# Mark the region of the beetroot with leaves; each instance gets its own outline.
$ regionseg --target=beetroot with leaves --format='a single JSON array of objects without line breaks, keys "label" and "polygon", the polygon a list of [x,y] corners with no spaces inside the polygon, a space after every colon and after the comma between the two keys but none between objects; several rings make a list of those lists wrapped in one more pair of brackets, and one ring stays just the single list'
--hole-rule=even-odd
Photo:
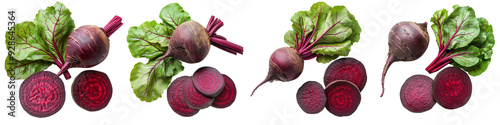
[{"label": "beetroot with leaves", "polygon": [[439,72],[434,80],[433,93],[436,102],[445,108],[450,109],[455,109],[461,107],[466,104],[469,100],[471,96],[472,92],[472,84],[468,74],[462,70],[458,68],[454,67],[448,67]]},{"label": "beetroot with leaves", "polygon": [[298,89],[296,96],[297,101],[301,109],[305,112],[311,114],[315,114],[320,112],[325,108],[326,100],[327,100],[323,86],[319,83],[315,81],[309,81],[305,83]]},{"label": "beetroot with leaves", "polygon": [[172,82],[167,90],[167,99],[170,106],[173,111],[178,114],[182,116],[186,116],[187,117],[192,116],[198,113],[199,111],[199,109],[194,109],[188,106],[183,97],[183,91],[185,91],[185,89],[183,88],[187,81],[191,79],[192,78],[187,76],[183,76],[178,78],[173,81]]},{"label": "beetroot with leaves", "polygon": [[65,72],[72,67],[76,67],[89,68],[101,63],[107,57],[109,50],[109,41],[108,37],[109,37],[119,28],[123,25],[121,17],[116,16],[103,28],[93,25],[85,25],[78,28],[73,31],[69,36],[66,48],[66,61],[57,75],[60,75]]},{"label": "beetroot with leaves", "polygon": [[412,112],[418,113],[423,112],[429,110],[434,106],[436,102],[434,99],[432,95],[432,86],[434,82],[430,77],[422,75],[416,75],[409,77],[405,82],[401,88],[400,95],[400,99],[403,106],[407,109]]},{"label": "beetroot with leaves", "polygon": [[65,90],[63,81],[55,74],[51,72],[47,71],[43,71],[32,74],[24,80],[19,89],[19,98],[21,105],[25,111],[29,114],[33,116],[42,118],[43,117],[47,117],[52,115],[58,112],[62,107],[65,101]]},{"label": "beetroot with leaves", "polygon": [[296,79],[302,73],[304,61],[316,58],[317,61],[321,63],[327,63],[341,56],[346,56],[350,53],[350,48],[352,44],[359,41],[361,29],[355,17],[343,6],[336,6],[332,7],[323,2],[318,2],[311,6],[310,11],[300,11],[294,14],[291,19],[293,30],[286,31],[284,38],[285,43],[289,45],[288,47],[279,48],[273,52],[269,60],[269,69],[268,74],[264,80],[259,84],[257,86],[252,93],[253,94],[257,88],[269,81],[271,82],[275,80],[286,82]]},{"label": "beetroot with leaves", "polygon": [[367,76],[366,71],[364,66],[361,62],[354,58],[347,57],[345,58],[337,59],[329,65],[325,72],[324,78],[324,82],[325,86],[333,81],[340,80],[344,80],[349,81],[353,83],[358,87],[360,91],[362,91],[367,81]]},{"label": "beetroot with leaves", "polygon": [[[130,52],[134,58],[147,58],[149,61],[145,63],[140,62],[135,64],[130,75],[130,81],[135,95],[142,101],[151,102],[159,98],[167,87],[172,77],[184,70],[181,62],[190,63],[198,63],[205,59],[209,52],[212,45],[222,50],[235,55],[243,53],[243,47],[228,41],[226,38],[216,33],[224,24],[221,20],[212,15],[205,27],[198,22],[192,20],[189,14],[177,3],[171,3],[162,8],[159,16],[162,21],[158,23],[154,20],[145,22],[139,26],[133,26],[129,29],[127,39]],[[222,90],[223,86],[216,86],[215,91],[211,91],[207,94],[204,88],[198,88],[205,94],[209,96],[214,97]],[[222,76],[219,75],[219,83],[212,85],[224,85]],[[200,87],[197,81],[195,87]]]},{"label": "beetroot with leaves", "polygon": [[93,70],[86,70],[79,74],[75,79],[71,87],[73,100],[75,101],[77,105],[84,109],[88,111],[97,111],[102,109],[106,107],[111,99],[113,90],[112,87],[111,82],[106,74],[102,72]]},{"label": "beetroot with leaves", "polygon": [[[13,28],[9,28],[8,35],[11,36],[11,41],[8,42],[9,45],[15,45],[15,47],[7,46],[9,50],[14,52],[7,59],[5,65],[13,78],[18,79],[24,79],[32,74],[46,69],[54,63],[61,69],[56,75],[64,74],[65,79],[72,78],[67,69],[73,67],[91,67],[102,62],[107,55],[109,50],[109,42],[108,37],[122,25],[120,17],[116,16],[103,28],[91,25],[81,26],[75,30],[75,21],[71,18],[72,12],[60,2],[56,2],[54,5],[38,11],[33,21],[25,21],[21,23],[17,23]],[[95,12],[88,16],[95,16]]]},{"label": "beetroot with leaves", "polygon": [[326,104],[326,109],[331,113],[337,116],[348,116],[354,113],[359,105],[361,100],[361,95],[359,89],[352,83],[348,81],[342,80],[339,80],[329,83],[325,90],[326,98],[327,99]]},{"label": "beetroot with leaves", "polygon": [[389,47],[389,51],[388,56],[382,75],[382,90],[381,98],[383,95],[385,90],[384,85],[385,80],[385,76],[389,68],[393,62],[398,61],[412,61],[417,59],[421,57],[427,49],[429,41],[429,36],[427,30],[427,22],[423,23],[418,23],[412,22],[404,21],[398,23],[394,25],[389,33],[389,38],[388,36],[389,41],[388,43]]}]

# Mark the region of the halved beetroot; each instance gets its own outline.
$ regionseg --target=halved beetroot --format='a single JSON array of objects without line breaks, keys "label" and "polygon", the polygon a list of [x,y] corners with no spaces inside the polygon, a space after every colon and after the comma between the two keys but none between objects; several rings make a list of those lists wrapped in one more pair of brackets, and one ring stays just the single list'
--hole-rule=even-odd
[{"label": "halved beetroot", "polygon": [[403,85],[400,92],[400,99],[403,106],[407,109],[412,112],[418,113],[423,112],[429,110],[434,106],[436,102],[433,97],[432,94],[432,86],[434,81],[429,77],[424,75],[414,75],[407,79]]},{"label": "halved beetroot", "polygon": [[462,70],[458,68],[454,67],[449,67],[444,69],[437,74],[433,88],[433,94],[436,101],[443,107],[449,109],[453,109],[458,108],[466,104],[470,98],[472,93],[472,84],[469,75]]},{"label": "halved beetroot", "polygon": [[305,112],[311,114],[315,114],[321,112],[325,107],[326,101],[326,97],[325,92],[323,86],[319,83],[315,81],[308,81],[305,83],[298,89],[296,97],[298,103],[301,109]]},{"label": "halved beetroot", "polygon": [[51,72],[47,71],[41,71],[31,75],[23,81],[20,87],[19,91],[20,95],[19,96],[21,105],[26,112],[31,115],[35,117],[47,117],[52,115],[58,112],[62,107],[65,101],[65,88],[62,80],[55,74]]},{"label": "halved beetroot", "polygon": [[348,81],[342,80],[336,80],[338,81],[334,81],[327,86],[325,90],[326,98],[327,98],[326,105],[326,109],[331,113],[337,116],[348,116],[354,113],[359,105],[361,100],[361,97],[359,89],[352,83]]},{"label": "halved beetroot", "polygon": [[182,116],[186,116],[187,117],[192,116],[198,113],[199,111],[199,109],[194,109],[188,106],[183,97],[183,91],[184,91],[183,87],[186,82],[187,81],[191,79],[192,78],[187,76],[183,76],[181,77],[180,77],[171,82],[167,90],[167,99],[170,106],[174,112]]},{"label": "halved beetroot", "polygon": [[224,88],[218,96],[214,98],[214,102],[212,104],[213,107],[220,108],[225,108],[231,105],[235,100],[237,91],[234,83],[232,79],[226,75],[224,74],[221,75],[223,76],[225,83]]},{"label": "halved beetroot", "polygon": [[325,72],[324,78],[324,82],[325,86],[333,81],[340,80],[344,80],[349,81],[356,85],[359,89],[361,91],[362,91],[367,81],[367,77],[366,70],[363,64],[355,58],[346,57],[344,58],[338,59],[333,62],[330,64]]},{"label": "halved beetroot", "polygon": [[72,96],[77,105],[84,109],[88,111],[97,111],[105,108],[108,104],[112,96],[112,86],[110,80],[106,74],[102,72],[93,70],[86,70],[79,74],[75,79],[72,85]]},{"label": "halved beetroot", "polygon": [[225,82],[223,77],[220,72],[216,69],[211,67],[202,67],[195,71],[192,77],[193,82],[194,86],[198,91],[204,95],[212,97],[216,97],[223,90]]},{"label": "halved beetroot", "polygon": [[196,89],[193,84],[192,78],[187,80],[186,80],[183,87],[183,93],[182,95],[185,101],[189,107],[196,109],[203,109],[208,107],[211,106],[214,100],[214,98],[207,96],[204,95],[197,90]]}]

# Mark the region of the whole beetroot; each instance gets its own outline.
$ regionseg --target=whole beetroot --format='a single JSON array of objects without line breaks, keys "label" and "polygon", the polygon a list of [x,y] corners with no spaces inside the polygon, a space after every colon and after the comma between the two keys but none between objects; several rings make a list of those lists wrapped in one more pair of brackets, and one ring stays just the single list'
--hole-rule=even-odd
[{"label": "whole beetroot", "polygon": [[169,47],[167,51],[163,56],[159,58],[160,60],[168,57],[172,57],[187,63],[196,63],[200,62],[207,56],[210,49],[210,45],[214,45],[214,46],[232,54],[243,54],[243,47],[233,43],[227,41],[225,37],[216,34],[216,31],[225,24],[219,19],[212,16],[208,24],[206,29],[202,25],[195,21],[188,21],[184,22],[177,27],[173,32],[170,38]]},{"label": "whole beetroot", "polygon": [[274,51],[271,56],[269,60],[269,69],[268,74],[264,80],[264,81],[259,84],[253,91],[251,95],[257,90],[260,86],[269,81],[271,82],[275,80],[283,81],[285,82],[293,80],[297,78],[302,73],[304,65],[304,59],[299,56],[297,52],[293,49],[289,47],[283,47]]},{"label": "whole beetroot", "polygon": [[390,67],[393,62],[398,61],[412,61],[417,59],[421,57],[427,49],[429,41],[429,38],[427,30],[427,22],[423,23],[419,23],[403,21],[404,22],[400,22],[393,26],[389,34],[389,41],[388,43],[389,47],[389,51],[387,61],[384,67],[382,78],[382,88],[383,90],[381,96],[382,97],[384,93],[384,84],[385,76],[389,67]]},{"label": "whole beetroot", "polygon": [[293,30],[290,30],[285,33],[284,38],[285,43],[289,45],[289,48],[280,48],[274,51],[270,58],[268,74],[264,81],[257,86],[252,93],[265,82],[277,80],[287,82],[295,79],[302,73],[304,65],[304,60],[316,59],[317,62],[322,63],[327,63],[341,56],[348,56],[350,51],[350,47],[360,39],[361,28],[354,16],[349,12],[345,6],[338,5],[333,7],[323,2],[317,2],[311,6],[310,10],[306,11],[298,11],[292,16],[290,20],[292,23]]},{"label": "whole beetroot", "polygon": [[65,58],[66,62],[58,73],[58,76],[65,72],[72,67],[76,67],[89,68],[101,63],[107,57],[109,50],[109,37],[119,28],[123,25],[121,17],[116,16],[103,28],[93,25],[85,25],[78,28],[73,31],[69,36],[66,48],[66,56]]},{"label": "whole beetroot", "polygon": [[171,56],[184,62],[190,63],[194,63],[202,61],[208,54],[210,47],[210,40],[208,35],[203,26],[197,22],[193,21],[187,21],[178,26],[176,30],[172,34],[170,44],[168,45],[172,48],[167,50],[166,57]]}]

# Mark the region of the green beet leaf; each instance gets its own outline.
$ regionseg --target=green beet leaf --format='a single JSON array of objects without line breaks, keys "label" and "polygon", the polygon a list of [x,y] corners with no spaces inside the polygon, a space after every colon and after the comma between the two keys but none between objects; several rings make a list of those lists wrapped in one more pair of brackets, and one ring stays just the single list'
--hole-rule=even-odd
[{"label": "green beet leaf", "polygon": [[142,101],[151,102],[161,97],[162,97],[162,93],[166,90],[168,86],[171,81],[172,77],[180,72],[184,69],[180,61],[168,57],[163,60],[150,60],[146,65],[140,62],[134,65],[134,67],[131,72],[130,79],[133,91],[138,98]]},{"label": "green beet leaf", "polygon": [[5,61],[5,70],[7,71],[7,75],[10,77],[11,76],[15,78],[16,79],[25,79],[32,74],[37,72],[42,71],[46,69],[53,64],[52,63],[52,62],[41,60],[37,60],[33,61],[27,60],[20,61],[14,58],[15,57],[8,56]]},{"label": "green beet leaf", "polygon": [[57,2],[52,6],[50,6],[43,10],[39,10],[33,21],[27,21],[16,24],[12,30],[6,32],[6,38],[12,35],[16,38],[13,41],[16,45],[8,45],[12,42],[10,39],[6,39],[7,48],[14,53],[12,58],[8,58],[6,61],[6,71],[13,67],[15,72],[13,77],[17,79],[24,79],[28,76],[36,72],[45,70],[49,66],[54,63],[57,65],[62,66],[65,60],[65,50],[68,38],[75,27],[74,21],[71,17],[71,12],[61,2]]},{"label": "green beet leaf", "polygon": [[[466,67],[470,67],[476,65],[481,59],[480,57],[479,59],[480,51],[477,47],[473,46],[468,46],[460,49],[456,49],[452,54],[453,55],[457,55],[452,58],[454,62],[462,66]],[[464,54],[459,54],[459,53],[463,53]]]},{"label": "green beet leaf", "polygon": [[452,65],[456,67],[461,68],[469,73],[469,75],[473,76],[477,76],[481,75],[484,71],[485,72],[488,67],[489,63],[490,65],[491,59],[486,59],[484,60],[480,60],[476,65],[469,67],[465,67],[461,65],[456,63],[452,63]]},{"label": "green beet leaf", "polygon": [[325,21],[317,26],[317,33],[316,38],[322,38],[320,39],[319,39],[318,43],[335,43],[344,42],[352,33],[352,29],[353,21],[349,18],[349,14],[347,10],[344,6],[334,6],[327,15]]},{"label": "green beet leaf", "polygon": [[430,21],[434,23],[431,26],[435,34],[437,44],[439,45],[437,46],[444,46],[442,35],[443,33],[442,28],[446,18],[448,17],[448,11],[445,9],[440,10],[436,11]]},{"label": "green beet leaf", "polygon": [[322,55],[332,56],[337,55],[343,56],[347,56],[350,51],[350,46],[351,48],[352,42],[349,40],[346,41],[341,43],[317,44],[313,49],[312,47],[312,52],[315,53]]},{"label": "green beet leaf", "polygon": [[129,44],[129,49],[133,57],[138,58],[144,57],[148,59],[155,59],[165,54],[168,48],[169,38],[173,31],[167,28],[165,24],[159,24],[154,21],[147,21],[139,26],[134,26],[129,29],[127,37],[127,41]]},{"label": "green beet leaf", "polygon": [[325,64],[330,62],[335,59],[339,57],[339,55],[335,55],[331,56],[327,55],[318,55],[320,56],[316,57],[316,61],[320,63],[324,63]]},{"label": "green beet leaf", "polygon": [[296,41],[298,40],[295,31],[291,30],[290,30],[288,31],[287,31],[284,37],[285,41],[285,43],[291,47],[291,48],[295,48],[296,46]]},{"label": "green beet leaf", "polygon": [[479,23],[475,17],[475,14],[473,9],[469,7],[459,7],[452,12],[445,21],[444,23],[443,32],[444,32],[443,37],[444,40],[449,40],[450,42],[450,46],[446,49],[456,49],[464,47],[468,45],[473,39],[477,37],[480,31],[479,28]]},{"label": "green beet leaf", "polygon": [[159,16],[163,21],[163,23],[165,23],[167,27],[173,30],[177,28],[177,26],[178,26],[184,22],[192,20],[191,19],[189,13],[185,12],[181,6],[177,3],[173,3],[169,4],[163,8],[162,9]]},{"label": "green beet leaf", "polygon": [[[15,39],[15,43],[13,51],[14,52],[13,57],[17,60],[27,60],[34,61],[38,60],[51,61],[53,62],[56,57],[50,52],[46,49],[48,45],[46,41],[39,36],[38,32],[40,29],[32,22],[30,22],[26,21],[15,25],[13,30],[15,30],[14,36],[16,37]],[[6,36],[6,37],[10,35],[7,31]],[[8,43],[8,40],[6,40],[6,43]],[[8,44],[7,47],[9,46]]]},{"label": "green beet leaf", "polygon": [[74,30],[75,26],[74,22],[70,15],[72,15],[68,8],[66,8],[61,2],[56,2],[54,6],[47,7],[45,10],[40,10],[36,16],[35,20],[33,21],[40,30],[41,32],[41,36],[47,43],[48,51],[52,53],[52,55],[56,55],[62,62],[64,62],[65,54],[65,50],[68,38],[72,31]]},{"label": "green beet leaf", "polygon": [[318,2],[311,6],[310,11],[300,11],[294,14],[291,19],[292,23],[292,30],[286,32],[284,38],[285,43],[296,50],[303,59],[307,60],[317,57],[317,61],[321,63],[327,63],[339,56],[347,56],[353,43],[358,42],[360,38],[361,29],[355,17],[349,12],[345,6],[336,6],[332,7],[323,2]]}]

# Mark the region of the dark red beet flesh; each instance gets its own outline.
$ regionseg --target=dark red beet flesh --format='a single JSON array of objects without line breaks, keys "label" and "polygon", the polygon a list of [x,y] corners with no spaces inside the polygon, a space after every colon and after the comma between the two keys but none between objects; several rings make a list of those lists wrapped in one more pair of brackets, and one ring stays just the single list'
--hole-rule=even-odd
[{"label": "dark red beet flesh", "polygon": [[181,77],[180,77],[171,82],[167,90],[167,99],[170,106],[174,112],[182,116],[188,117],[197,114],[199,111],[199,109],[194,109],[188,106],[188,104],[184,101],[183,94],[184,89],[183,88],[184,84],[186,84],[186,81],[190,80],[192,78],[187,76],[183,76]]},{"label": "dark red beet flesh", "polygon": [[210,67],[202,67],[195,71],[192,77],[192,79],[194,86],[201,94],[212,97],[216,97],[223,90],[225,82],[224,84],[224,78],[217,69]]},{"label": "dark red beet flesh", "polygon": [[334,81],[327,86],[325,90],[326,98],[327,98],[326,105],[326,109],[331,113],[337,116],[348,116],[354,113],[359,105],[361,100],[361,97],[359,89],[352,83],[348,81],[342,80],[336,80],[338,81]]},{"label": "dark red beet flesh", "polygon": [[116,31],[120,27],[123,25],[121,17],[115,16],[105,27],[104,29],[94,25],[85,25],[78,28],[73,31],[70,35],[67,42],[66,48],[66,52],[65,63],[57,75],[61,75],[64,71],[65,73],[69,68],[76,67],[89,68],[101,63],[107,56],[109,51],[109,41],[108,37]]},{"label": "dark red beet flesh", "polygon": [[427,49],[429,41],[429,36],[427,30],[427,22],[423,23],[419,23],[404,21],[398,23],[393,26],[390,32],[388,37],[389,41],[388,43],[389,47],[389,51],[387,60],[383,70],[382,77],[382,90],[381,98],[383,95],[385,90],[384,87],[385,76],[389,68],[393,62],[398,61],[412,61],[417,59],[421,57]]},{"label": "dark red beet flesh", "polygon": [[296,97],[298,103],[301,109],[305,112],[311,114],[315,114],[320,112],[324,109],[326,102],[326,97],[325,92],[323,86],[319,83],[315,81],[309,81],[305,83],[298,89]]},{"label": "dark red beet flesh", "polygon": [[225,108],[231,105],[235,100],[237,91],[234,83],[232,79],[226,75],[224,74],[222,74],[224,78],[225,83],[224,88],[220,94],[216,97],[215,96],[214,101],[212,104],[213,107],[218,108]]},{"label": "dark red beet flesh", "polygon": [[458,108],[466,104],[470,98],[472,93],[472,84],[468,74],[462,70],[458,68],[454,67],[448,67],[437,74],[433,88],[433,94],[436,101],[438,103],[443,107],[449,109],[453,109]]},{"label": "dark red beet flesh", "polygon": [[433,97],[432,94],[432,86],[434,81],[429,77],[428,76],[420,75],[414,75],[407,79],[403,85],[400,92],[400,99],[403,106],[407,109],[412,112],[418,113],[430,110],[435,104],[436,102]]},{"label": "dark red beet flesh", "polygon": [[330,83],[336,80],[344,80],[349,81],[353,83],[358,87],[360,91],[362,91],[367,81],[367,76],[366,71],[364,66],[361,62],[356,59],[348,57],[345,58],[341,58],[336,60],[330,64],[325,72],[324,79],[324,83],[326,87],[328,83]]},{"label": "dark red beet flesh", "polygon": [[214,98],[207,96],[204,95],[197,91],[193,84],[192,79],[187,79],[183,87],[183,93],[182,95],[185,101],[189,107],[196,109],[203,109],[208,107],[211,106],[214,100]]},{"label": "dark red beet flesh", "polygon": [[42,71],[33,74],[24,80],[20,87],[19,92],[19,96],[21,105],[26,112],[31,115],[35,117],[47,117],[52,115],[58,112],[62,107],[65,101],[65,90],[63,82],[57,75],[51,72],[47,71]]},{"label": "dark red beet flesh", "polygon": [[275,80],[277,80],[285,82],[293,80],[297,78],[302,73],[304,65],[304,59],[302,59],[299,55],[296,50],[289,47],[283,47],[274,51],[271,56],[269,60],[269,69],[268,74],[264,80],[254,89],[251,95],[252,96],[255,91],[262,85],[268,81],[272,82]]},{"label": "dark red beet flesh", "polygon": [[91,70],[86,70],[79,74],[75,79],[72,85],[72,96],[77,105],[84,109],[88,111],[97,111],[105,108],[108,104],[112,96],[112,86],[110,81],[108,77],[105,73],[99,71]]}]

